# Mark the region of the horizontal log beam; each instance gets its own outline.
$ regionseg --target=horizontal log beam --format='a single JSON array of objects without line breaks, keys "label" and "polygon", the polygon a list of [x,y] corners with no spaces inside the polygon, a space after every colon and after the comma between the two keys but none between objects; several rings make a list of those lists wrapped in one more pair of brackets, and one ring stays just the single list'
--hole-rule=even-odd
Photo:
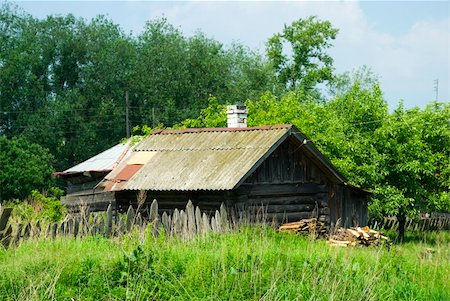
[{"label": "horizontal log beam", "polygon": [[267,206],[249,206],[248,205],[247,210],[251,212],[261,210],[259,211],[264,211],[268,213],[273,213],[294,212],[312,212],[316,206],[314,205],[269,205]]},{"label": "horizontal log beam", "polygon": [[288,184],[242,184],[237,190],[237,194],[243,194],[251,196],[267,196],[271,195],[275,196],[286,195],[311,195],[319,193],[327,193],[328,191],[326,185],[321,185],[314,183],[298,183],[296,184],[290,183]]},{"label": "horizontal log beam", "polygon": [[265,205],[263,206],[272,205],[295,205],[310,204],[314,205],[317,203],[319,207],[323,207],[328,206],[328,202],[325,200],[316,198],[315,196],[306,196],[299,195],[295,196],[278,196],[250,198],[247,200],[239,202],[237,204],[260,205]]}]

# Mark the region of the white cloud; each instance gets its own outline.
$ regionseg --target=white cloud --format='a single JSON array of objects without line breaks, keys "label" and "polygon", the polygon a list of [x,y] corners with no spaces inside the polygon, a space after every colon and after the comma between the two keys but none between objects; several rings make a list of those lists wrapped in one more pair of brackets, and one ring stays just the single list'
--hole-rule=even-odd
[{"label": "white cloud", "polygon": [[433,85],[434,79],[439,78],[441,83],[440,88],[440,100],[448,101],[449,97],[448,85],[450,65],[449,52],[450,30],[450,20],[431,22],[416,22],[406,34],[398,36],[380,32],[370,27],[365,27],[363,36],[353,44],[351,48],[339,48],[337,57],[341,60],[340,68],[347,64],[351,64],[352,59],[357,57],[357,62],[366,64],[381,76],[381,84],[387,98],[391,105],[395,105],[399,99],[404,99],[407,106],[423,105],[434,98]]}]

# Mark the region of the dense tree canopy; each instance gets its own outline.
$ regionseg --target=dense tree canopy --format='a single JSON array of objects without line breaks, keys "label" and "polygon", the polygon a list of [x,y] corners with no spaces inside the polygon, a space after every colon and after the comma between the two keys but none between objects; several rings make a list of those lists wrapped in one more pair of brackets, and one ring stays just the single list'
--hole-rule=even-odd
[{"label": "dense tree canopy", "polygon": [[53,182],[51,176],[53,169],[51,165],[53,158],[44,148],[36,144],[31,144],[23,138],[18,138],[8,139],[5,137],[0,137],[0,203],[5,200],[16,199],[22,199],[28,196],[34,189],[44,189],[50,186]]},{"label": "dense tree canopy", "polygon": [[223,99],[244,100],[250,97],[257,97],[274,83],[272,72],[263,57],[238,44],[227,47],[200,32],[190,37],[184,36],[180,30],[167,23],[166,19],[159,19],[148,22],[142,34],[135,36],[124,33],[120,27],[101,15],[89,21],[71,16],[50,16],[43,20],[35,19],[9,4],[2,4],[0,11],[0,133],[9,137],[22,136],[49,149],[56,158],[55,169],[62,170],[95,154],[116,143],[126,134],[126,113],[125,92],[129,92],[129,118],[131,127],[146,124],[171,126],[187,118],[195,118],[200,109],[206,106],[211,95]]}]

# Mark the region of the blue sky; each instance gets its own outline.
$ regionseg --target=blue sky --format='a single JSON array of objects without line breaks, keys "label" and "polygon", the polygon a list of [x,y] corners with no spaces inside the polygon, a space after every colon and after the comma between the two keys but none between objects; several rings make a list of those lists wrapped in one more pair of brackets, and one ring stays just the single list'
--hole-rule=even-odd
[{"label": "blue sky", "polygon": [[266,40],[273,34],[282,30],[283,25],[299,18],[315,15],[321,19],[330,21],[341,30],[331,50],[337,73],[349,71],[364,65],[368,66],[379,78],[384,95],[391,108],[395,107],[402,98],[406,107],[423,106],[435,99],[434,80],[439,79],[439,101],[449,102],[450,72],[450,6],[448,1],[290,1],[236,1],[230,2],[208,1],[172,1],[168,2],[144,1],[16,1],[19,6],[32,15],[42,18],[50,14],[71,14],[88,19],[100,14],[106,15],[127,32],[131,31],[136,34],[142,31],[146,21],[163,16],[172,24],[179,27],[188,36],[199,30],[227,45],[235,41],[264,52]]}]

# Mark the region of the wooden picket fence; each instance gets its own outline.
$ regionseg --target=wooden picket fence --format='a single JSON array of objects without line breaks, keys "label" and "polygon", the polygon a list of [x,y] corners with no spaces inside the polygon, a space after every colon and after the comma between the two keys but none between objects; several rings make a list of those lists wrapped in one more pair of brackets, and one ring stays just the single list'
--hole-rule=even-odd
[{"label": "wooden picket fence", "polygon": [[131,205],[125,214],[116,214],[110,204],[104,213],[90,213],[87,207],[83,209],[76,215],[67,215],[63,222],[46,224],[38,222],[7,223],[11,213],[11,208],[0,208],[0,242],[6,248],[16,246],[27,239],[53,239],[57,237],[68,237],[79,238],[89,236],[101,235],[107,237],[114,237],[126,234],[138,233],[143,241],[146,235],[158,236],[163,231],[166,236],[176,236],[182,239],[190,239],[197,235],[203,235],[210,232],[226,232],[236,227],[238,223],[234,218],[230,217],[223,203],[220,209],[211,214],[202,212],[189,201],[184,210],[175,209],[171,214],[165,212],[160,216],[158,212],[158,202],[154,200],[151,205],[147,217],[143,218],[141,212],[137,212]]},{"label": "wooden picket fence", "polygon": [[[127,234],[138,233],[141,240],[145,239],[148,234],[156,237],[163,231],[166,236],[174,236],[184,239],[188,239],[211,232],[221,233],[236,229],[241,225],[251,222],[257,222],[268,221],[264,216],[258,216],[258,212],[254,212],[248,216],[229,214],[224,205],[214,212],[202,212],[198,207],[194,207],[190,200],[183,211],[176,209],[170,213],[165,212],[160,216],[158,212],[158,204],[155,199],[146,212],[145,219],[139,210],[135,210],[131,205],[125,214],[117,214],[110,204],[105,212],[90,212],[88,207],[81,208],[78,214],[68,214],[63,221],[56,223],[45,223],[40,221],[30,222],[8,222],[13,209],[0,207],[0,244],[7,248],[19,245],[23,241],[30,239],[53,239],[57,237],[66,237],[79,238],[89,236],[101,235],[107,237],[116,237]],[[444,230],[450,230],[450,215],[445,213],[440,215],[423,216],[413,219],[407,219],[405,230],[423,231]],[[385,217],[382,222],[376,221],[370,222],[370,227],[375,230],[384,229],[398,230],[398,220],[394,217]],[[264,213],[264,207],[259,211]]]},{"label": "wooden picket fence", "polygon": [[[416,218],[407,218],[405,226],[405,230],[416,231],[433,231],[450,230],[450,217],[444,214],[442,215],[431,216],[427,217],[423,216]],[[381,221],[374,221],[370,222],[370,228],[377,230],[383,229],[388,230],[397,230],[399,225],[398,221],[396,217],[386,217]]]}]

